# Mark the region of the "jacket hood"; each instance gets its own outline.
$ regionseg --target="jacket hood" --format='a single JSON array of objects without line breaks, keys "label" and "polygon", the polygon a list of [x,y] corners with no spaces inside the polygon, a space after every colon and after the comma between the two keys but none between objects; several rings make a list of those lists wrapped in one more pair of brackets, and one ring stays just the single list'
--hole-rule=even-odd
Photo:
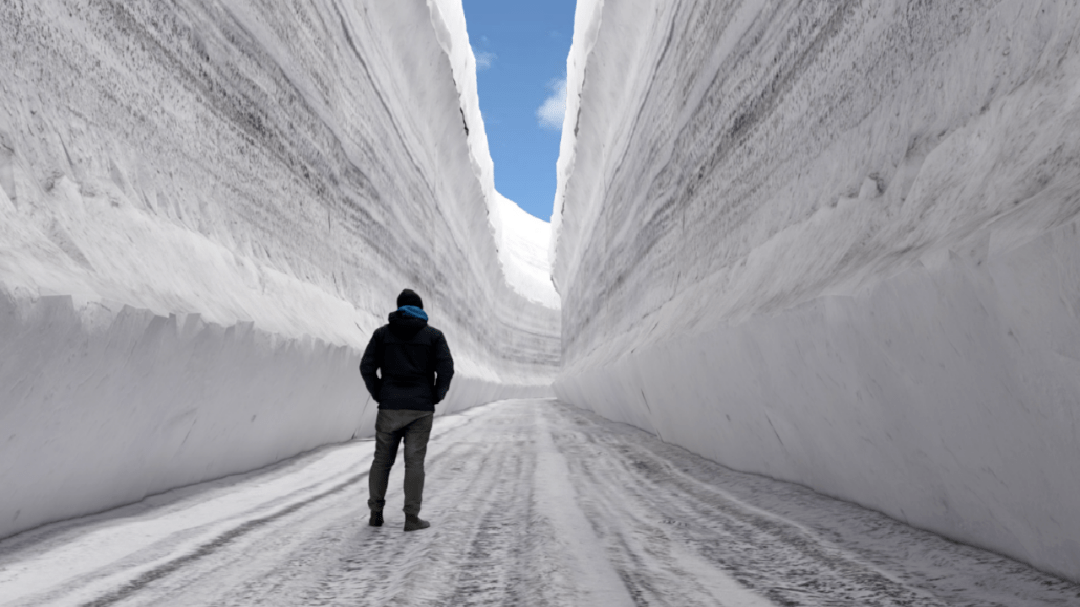
[{"label": "jacket hood", "polygon": [[398,311],[410,317],[419,318],[424,320],[428,320],[428,315],[422,308],[410,305],[399,306]]},{"label": "jacket hood", "polygon": [[427,320],[407,315],[400,310],[389,313],[389,330],[396,336],[403,339],[410,339],[413,337],[428,324]]}]

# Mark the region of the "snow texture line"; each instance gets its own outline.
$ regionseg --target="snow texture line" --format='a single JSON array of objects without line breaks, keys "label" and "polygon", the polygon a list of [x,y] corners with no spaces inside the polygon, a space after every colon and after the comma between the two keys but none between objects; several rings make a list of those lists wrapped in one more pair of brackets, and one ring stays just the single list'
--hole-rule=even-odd
[{"label": "snow texture line", "polygon": [[204,544],[193,552],[170,561],[145,573],[122,587],[104,596],[84,604],[87,607],[102,607],[118,603],[148,585],[177,571],[183,567],[212,554],[217,550],[231,543],[254,530],[267,524],[296,512],[305,507],[325,498],[338,493],[369,475],[365,472],[356,475],[337,485],[321,493],[286,507],[272,514],[246,522],[235,528],[220,535],[213,540]]},{"label": "snow texture line", "polygon": [[[839,512],[838,505],[857,512],[844,527],[862,518],[871,524],[865,532],[874,537],[889,529],[890,545],[867,549],[865,538],[852,542],[847,529],[838,534],[835,521],[826,526],[808,524],[798,504],[805,489],[792,487],[785,502],[763,506],[760,489],[746,493],[746,486],[771,484],[773,493],[784,484],[731,471],[716,475],[723,467],[661,442],[645,432],[598,419],[590,414],[567,407],[560,409],[575,432],[559,434],[556,441],[572,463],[570,476],[582,497],[581,502],[599,537],[608,545],[615,565],[637,604],[671,604],[673,593],[686,592],[687,584],[673,589],[654,572],[676,566],[686,572],[702,565],[711,577],[724,573],[746,589],[778,605],[894,605],[936,607],[960,605],[976,606],[1060,603],[1020,602],[1006,593],[986,595],[956,586],[965,582],[940,583],[950,575],[972,576],[985,563],[995,563],[975,586],[998,585],[996,591],[1026,584],[1025,576],[1044,577],[1040,583],[1065,597],[1070,591],[1068,582],[1053,580],[999,556],[956,545],[854,506],[815,495],[816,509]],[[939,543],[928,562],[964,561],[964,567],[941,575],[928,575],[929,565],[920,559],[903,563],[897,558],[928,542]],[[1005,569],[1022,574],[1006,583],[987,581]],[[698,596],[712,591],[706,586],[697,589]],[[699,575],[692,578],[698,585],[705,579]]]}]

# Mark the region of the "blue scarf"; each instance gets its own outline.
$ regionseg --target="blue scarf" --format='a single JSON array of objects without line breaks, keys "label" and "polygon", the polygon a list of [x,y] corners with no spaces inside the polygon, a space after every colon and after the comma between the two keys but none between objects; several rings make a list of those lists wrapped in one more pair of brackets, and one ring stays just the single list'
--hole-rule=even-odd
[{"label": "blue scarf", "polygon": [[426,321],[428,320],[428,316],[424,310],[416,306],[408,305],[399,307],[398,311],[409,317],[421,319]]}]

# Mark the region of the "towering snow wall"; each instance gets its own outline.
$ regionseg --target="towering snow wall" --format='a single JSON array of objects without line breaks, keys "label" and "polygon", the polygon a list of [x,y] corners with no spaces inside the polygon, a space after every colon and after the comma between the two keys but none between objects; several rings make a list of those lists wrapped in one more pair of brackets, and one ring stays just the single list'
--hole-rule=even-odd
[{"label": "towering snow wall", "polygon": [[460,2],[317,0],[294,2],[187,0],[165,3],[148,0],[14,0],[0,10],[0,537],[49,521],[140,499],[151,492],[254,468],[323,444],[370,431],[374,412],[357,370],[360,353],[404,286],[421,292],[434,325],[446,332],[458,370],[443,412],[501,397],[547,392],[558,362],[559,313],[551,282],[522,280],[541,245],[502,223],[497,213],[518,210],[495,194]]},{"label": "towering snow wall", "polygon": [[569,64],[570,93],[560,169],[554,275],[563,302],[563,371],[555,385],[559,396],[736,468],[796,481],[956,539],[996,550],[1074,579],[1080,579],[1080,41],[1080,5],[1074,2],[1007,0],[971,2],[716,2],[582,2]]}]

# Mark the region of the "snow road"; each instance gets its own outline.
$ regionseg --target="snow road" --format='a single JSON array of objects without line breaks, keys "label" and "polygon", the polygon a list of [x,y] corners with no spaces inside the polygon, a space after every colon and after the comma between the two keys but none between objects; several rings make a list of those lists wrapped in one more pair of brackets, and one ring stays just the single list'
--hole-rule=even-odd
[{"label": "snow road", "polygon": [[256,472],[168,492],[127,507],[30,531],[0,542],[0,605],[568,605],[715,605],[738,606],[783,605],[1027,606],[1080,604],[1080,587],[994,554],[959,545],[850,504],[835,501],[798,486],[731,471],[640,431],[551,400],[504,401],[437,420],[429,448],[425,516],[434,524],[428,531],[402,533],[401,460],[392,475],[386,527],[366,526],[366,479],[373,443],[361,441],[325,448]]}]

